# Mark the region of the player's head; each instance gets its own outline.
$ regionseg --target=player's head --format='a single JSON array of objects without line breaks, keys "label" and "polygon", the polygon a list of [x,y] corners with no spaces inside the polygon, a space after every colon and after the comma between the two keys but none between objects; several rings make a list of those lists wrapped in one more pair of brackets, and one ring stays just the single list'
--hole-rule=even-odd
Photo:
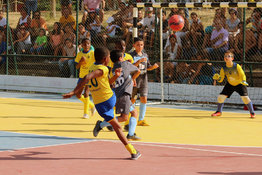
[{"label": "player's head", "polygon": [[120,39],[121,40],[117,40],[115,44],[115,48],[116,50],[120,50],[124,53],[126,49],[126,44],[124,40]]},{"label": "player's head", "polygon": [[234,59],[234,55],[232,51],[228,50],[224,55],[224,61],[227,62],[232,62]]},{"label": "player's head", "polygon": [[91,42],[89,38],[85,38],[81,41],[81,45],[82,47],[84,52],[88,52],[90,50],[91,46]]},{"label": "player's head", "polygon": [[141,52],[144,48],[144,42],[142,38],[136,37],[138,38],[134,38],[134,42],[133,47],[134,47],[136,52]]},{"label": "player's head", "polygon": [[122,61],[123,59],[123,52],[120,50],[114,50],[110,52],[110,57],[113,63],[115,63],[119,61]]},{"label": "player's head", "polygon": [[94,52],[95,59],[96,63],[102,64],[104,65],[108,65],[110,58],[110,53],[108,49],[104,47],[100,48],[96,48]]}]

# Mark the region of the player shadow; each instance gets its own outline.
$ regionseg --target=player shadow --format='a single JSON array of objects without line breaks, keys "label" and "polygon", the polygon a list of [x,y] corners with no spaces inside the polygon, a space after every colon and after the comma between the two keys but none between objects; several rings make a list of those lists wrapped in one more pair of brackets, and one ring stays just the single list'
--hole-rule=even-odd
[{"label": "player shadow", "polygon": [[34,129],[30,130],[6,130],[4,131],[11,132],[42,132],[46,133],[59,132],[66,132],[73,133],[71,132],[76,133],[82,133],[93,132],[93,130],[63,130],[47,129]]},{"label": "player shadow", "polygon": [[0,138],[18,138],[33,139],[47,139],[51,140],[49,139],[60,140],[81,140],[86,141],[84,140],[89,140],[91,139],[81,138],[75,138],[67,137],[51,136],[28,136],[20,135],[22,136],[16,135],[18,136],[0,136]]},{"label": "player shadow", "polygon": [[154,116],[146,115],[146,117],[151,118],[190,118],[197,119],[201,119],[212,118],[209,116],[197,116],[191,115],[185,116],[187,115],[175,116]]},{"label": "player shadow", "polygon": [[96,124],[94,123],[21,123],[24,125],[55,125],[56,127],[56,125],[60,126],[64,125],[65,126],[70,126],[74,125],[81,126],[85,126],[89,125],[93,126]]},{"label": "player shadow", "polygon": [[61,158],[57,157],[34,157],[32,156],[46,155],[50,155],[53,153],[47,152],[29,151],[25,152],[27,153],[16,155],[11,155],[8,157],[0,157],[0,160],[118,160],[116,161],[123,160],[130,160],[130,158],[118,158],[100,157],[93,157],[79,158],[75,157],[69,158],[71,157],[66,158],[62,157]]},{"label": "player shadow", "polygon": [[198,174],[202,174],[215,175],[261,175],[262,173],[262,172],[231,172],[227,173],[221,172],[198,172]]},{"label": "player shadow", "polygon": [[11,118],[16,119],[82,119],[78,117],[62,117],[46,116],[10,116],[6,115],[8,116],[0,116],[0,118],[7,118],[11,119],[9,118],[13,119]]}]

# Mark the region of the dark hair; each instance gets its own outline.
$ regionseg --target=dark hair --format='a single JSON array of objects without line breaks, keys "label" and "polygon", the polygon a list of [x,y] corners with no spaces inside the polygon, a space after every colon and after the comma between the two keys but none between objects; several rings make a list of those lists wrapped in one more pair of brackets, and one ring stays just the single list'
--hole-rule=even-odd
[{"label": "dark hair", "polygon": [[41,11],[38,10],[33,13],[33,18],[35,18],[35,13],[39,13],[39,16],[41,16]]},{"label": "dark hair", "polygon": [[83,44],[85,42],[90,42],[92,41],[88,38],[84,38],[81,40],[81,44]]},{"label": "dark hair", "polygon": [[231,8],[230,10],[229,8],[229,12],[228,10],[229,14],[232,12],[234,12],[235,15],[237,15],[237,11],[233,8]]},{"label": "dark hair", "polygon": [[52,32],[52,35],[54,35],[56,34],[57,35],[61,34],[61,25],[62,27],[61,23],[57,22],[53,23],[56,24],[57,24],[58,28],[57,30],[52,30],[51,34]]},{"label": "dark hair", "polygon": [[240,25],[244,25],[244,22],[240,21],[242,22],[239,22],[238,27],[239,29]]},{"label": "dark hair", "polygon": [[123,53],[121,50],[114,50],[110,52],[110,57],[113,63],[114,63],[118,62],[120,57],[122,57]]},{"label": "dark hair", "polygon": [[46,30],[44,28],[40,28],[39,31],[39,32],[42,31],[44,32],[44,35],[46,35]]},{"label": "dark hair", "polygon": [[138,42],[139,41],[145,41],[141,38],[139,37],[135,37],[137,38],[134,38],[134,43]]},{"label": "dark hair", "polygon": [[66,38],[65,41],[65,43],[68,41],[72,43],[73,43],[71,39],[70,38]]},{"label": "dark hair", "polygon": [[225,54],[229,54],[229,53],[233,55],[234,58],[234,54],[231,50],[227,50],[225,53]]},{"label": "dark hair", "polygon": [[196,15],[194,16],[198,16],[197,13],[193,12],[189,15],[193,16]]},{"label": "dark hair", "polygon": [[97,63],[102,63],[102,60],[110,54],[108,49],[104,47],[100,48],[96,48],[94,52],[95,60]]}]

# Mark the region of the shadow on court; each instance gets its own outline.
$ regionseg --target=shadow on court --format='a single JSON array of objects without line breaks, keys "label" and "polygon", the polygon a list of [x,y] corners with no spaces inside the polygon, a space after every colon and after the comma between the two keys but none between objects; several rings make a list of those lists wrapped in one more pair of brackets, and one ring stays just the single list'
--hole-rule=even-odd
[{"label": "shadow on court", "polygon": [[200,174],[215,175],[262,175],[262,172],[232,172],[228,173],[220,172],[197,172]]}]

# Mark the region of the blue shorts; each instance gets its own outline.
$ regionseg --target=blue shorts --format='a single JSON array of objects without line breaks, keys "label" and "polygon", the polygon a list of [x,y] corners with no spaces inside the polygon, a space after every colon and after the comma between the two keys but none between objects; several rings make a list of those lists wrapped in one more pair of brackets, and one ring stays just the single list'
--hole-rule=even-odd
[{"label": "blue shorts", "polygon": [[106,122],[107,121],[108,122],[114,118],[114,108],[116,101],[116,97],[114,93],[113,96],[109,99],[106,101],[95,105],[96,109],[100,116],[104,118]]}]

